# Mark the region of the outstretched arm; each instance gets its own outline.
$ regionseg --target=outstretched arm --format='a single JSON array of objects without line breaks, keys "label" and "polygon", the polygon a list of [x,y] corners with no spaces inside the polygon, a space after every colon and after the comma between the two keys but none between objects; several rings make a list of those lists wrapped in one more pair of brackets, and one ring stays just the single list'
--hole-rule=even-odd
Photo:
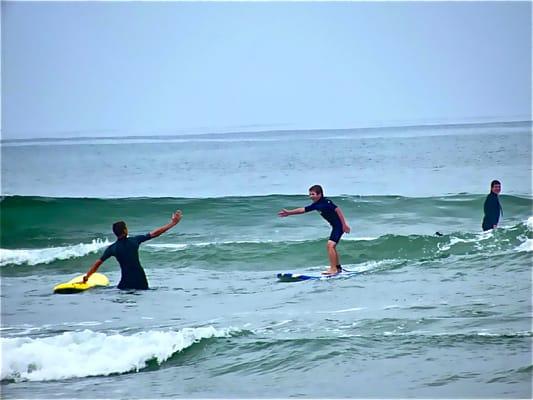
[{"label": "outstretched arm", "polygon": [[343,231],[346,233],[348,233],[352,230],[351,229],[347,223],[343,213],[340,207],[337,207],[335,210],[341,221],[343,227]]},{"label": "outstretched arm", "polygon": [[100,259],[98,259],[91,267],[83,278],[83,283],[86,283],[90,276],[97,271],[99,267],[103,264],[103,261]]},{"label": "outstretched arm", "polygon": [[282,217],[286,217],[291,215],[295,215],[305,213],[305,208],[301,207],[302,208],[297,208],[292,210],[282,209],[279,213],[278,211],[278,216]]},{"label": "outstretched arm", "polygon": [[150,232],[150,237],[154,238],[159,236],[179,223],[182,217],[182,212],[181,210],[177,210],[176,212],[172,214],[171,221],[165,225],[154,230]]}]

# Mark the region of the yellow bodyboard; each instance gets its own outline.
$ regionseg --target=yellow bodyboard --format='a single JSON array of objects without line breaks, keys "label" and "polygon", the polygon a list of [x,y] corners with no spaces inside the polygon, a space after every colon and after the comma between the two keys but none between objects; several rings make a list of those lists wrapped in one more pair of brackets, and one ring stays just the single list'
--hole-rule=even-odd
[{"label": "yellow bodyboard", "polygon": [[65,283],[62,283],[55,286],[53,291],[57,294],[69,294],[78,293],[97,286],[109,286],[109,280],[104,274],[98,273],[93,273],[90,277],[86,283],[82,283],[84,275],[80,275]]}]

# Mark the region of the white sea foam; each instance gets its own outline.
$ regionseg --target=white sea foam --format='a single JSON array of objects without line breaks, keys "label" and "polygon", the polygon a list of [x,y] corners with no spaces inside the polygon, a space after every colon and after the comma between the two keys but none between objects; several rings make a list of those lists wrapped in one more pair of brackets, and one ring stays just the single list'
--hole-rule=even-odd
[{"label": "white sea foam", "polygon": [[477,233],[473,236],[469,238],[462,238],[451,235],[449,243],[438,243],[437,246],[440,251],[448,251],[454,246],[459,243],[475,243],[479,248],[480,243],[493,237],[495,231],[491,230]]},{"label": "white sea foam", "polygon": [[378,239],[378,237],[356,237],[346,236],[347,235],[343,236],[342,240],[347,241],[372,241]]},{"label": "white sea foam", "polygon": [[147,331],[131,335],[99,333],[89,330],[69,332],[54,336],[34,339],[26,337],[16,338],[1,338],[2,360],[1,379],[40,381],[64,379],[78,377],[97,376],[136,371],[146,367],[148,361],[153,360],[160,364],[178,352],[205,338],[230,336],[234,329],[226,329],[218,330],[211,326],[193,328],[187,328],[177,331]]},{"label": "white sea foam", "polygon": [[328,311],[317,311],[317,313],[324,314],[329,314],[344,313],[356,311],[360,311],[365,309],[365,307],[354,307],[352,308],[344,309]]},{"label": "white sea foam", "polygon": [[20,265],[26,264],[33,265],[52,262],[58,260],[64,260],[72,258],[82,257],[88,254],[93,253],[111,244],[108,240],[95,239],[90,243],[81,243],[76,245],[56,247],[36,249],[0,249],[0,266],[11,264]]},{"label": "white sea foam", "polygon": [[349,264],[343,265],[347,270],[361,273],[378,269],[386,266],[393,265],[400,260],[394,259],[385,259],[377,261],[373,260],[367,261],[363,263],[355,265],[356,264]]},{"label": "white sea foam", "polygon": [[172,251],[178,251],[186,249],[189,246],[186,244],[147,244],[146,246],[150,248],[156,249],[160,249]]},{"label": "white sea foam", "polygon": [[533,216],[531,216],[527,219],[526,224],[526,225],[528,229],[533,231]]},{"label": "white sea foam", "polygon": [[220,245],[237,244],[254,244],[275,243],[298,242],[303,242],[306,240],[276,242],[272,240],[247,240],[243,241],[235,240],[228,240],[224,241],[200,242],[191,243],[187,244],[181,243],[152,244],[147,244],[147,247],[153,249],[158,250],[179,251],[184,250],[191,247],[204,247]]},{"label": "white sea foam", "polygon": [[[181,251],[193,247],[204,247],[222,245],[232,245],[255,244],[261,244],[292,243],[303,243],[309,240],[315,240],[313,239],[286,240],[278,241],[267,239],[262,240],[258,239],[256,240],[227,240],[207,242],[197,242],[185,244],[186,243],[174,243],[152,244],[147,244],[146,247],[156,251],[162,250],[169,251]],[[352,241],[369,241],[376,240],[378,237],[343,237],[343,240]]]},{"label": "white sea foam", "polygon": [[532,252],[533,250],[533,239],[529,239],[529,237],[526,241],[517,247],[516,246],[515,251],[522,252]]}]

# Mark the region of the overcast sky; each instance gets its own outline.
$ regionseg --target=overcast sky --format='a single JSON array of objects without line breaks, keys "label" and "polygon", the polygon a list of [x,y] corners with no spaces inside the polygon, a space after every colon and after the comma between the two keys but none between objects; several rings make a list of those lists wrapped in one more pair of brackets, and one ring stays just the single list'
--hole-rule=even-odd
[{"label": "overcast sky", "polygon": [[206,2],[57,2],[2,2],[2,138],[102,136],[186,133],[247,130],[343,128],[413,124],[516,120],[531,120],[531,3],[527,2],[380,2],[317,3],[243,2],[224,3]]}]

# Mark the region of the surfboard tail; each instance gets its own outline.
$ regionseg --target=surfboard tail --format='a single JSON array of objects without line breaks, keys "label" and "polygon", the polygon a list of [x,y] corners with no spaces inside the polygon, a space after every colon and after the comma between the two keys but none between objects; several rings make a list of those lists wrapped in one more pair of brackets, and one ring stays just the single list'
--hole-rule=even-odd
[{"label": "surfboard tail", "polygon": [[78,276],[65,283],[57,284],[52,291],[56,294],[73,294],[81,292],[97,286],[109,286],[109,279],[103,274],[99,273],[95,273],[90,276],[89,280],[85,283],[83,283],[83,279],[84,275]]}]

